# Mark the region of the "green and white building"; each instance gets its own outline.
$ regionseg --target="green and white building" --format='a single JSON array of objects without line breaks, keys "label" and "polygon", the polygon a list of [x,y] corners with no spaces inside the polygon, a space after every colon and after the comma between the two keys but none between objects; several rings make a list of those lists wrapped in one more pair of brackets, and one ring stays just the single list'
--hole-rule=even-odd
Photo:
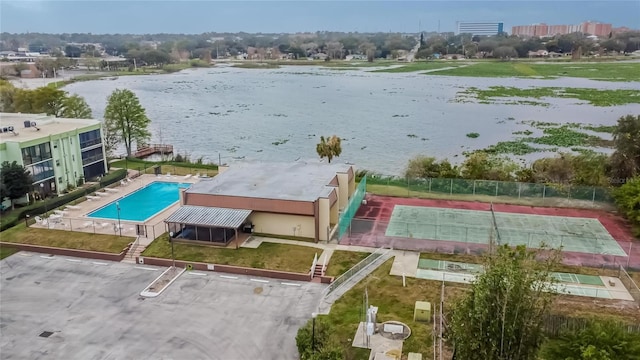
[{"label": "green and white building", "polygon": [[107,165],[104,146],[102,139],[102,125],[100,121],[91,119],[80,119],[58,118],[40,114],[0,113],[0,162],[7,161],[11,162],[16,161],[27,169],[32,174],[34,190],[45,194],[60,193],[69,187],[74,187],[86,181],[93,180],[107,173]]}]

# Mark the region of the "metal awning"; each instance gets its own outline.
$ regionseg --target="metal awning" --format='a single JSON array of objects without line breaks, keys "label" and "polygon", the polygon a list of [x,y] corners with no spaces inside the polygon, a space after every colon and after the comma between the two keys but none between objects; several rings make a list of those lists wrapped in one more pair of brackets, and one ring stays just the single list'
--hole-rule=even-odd
[{"label": "metal awning", "polygon": [[227,228],[238,228],[246,221],[247,217],[251,214],[252,210],[210,207],[186,205],[182,206],[165,220],[166,223],[176,223],[201,226]]}]

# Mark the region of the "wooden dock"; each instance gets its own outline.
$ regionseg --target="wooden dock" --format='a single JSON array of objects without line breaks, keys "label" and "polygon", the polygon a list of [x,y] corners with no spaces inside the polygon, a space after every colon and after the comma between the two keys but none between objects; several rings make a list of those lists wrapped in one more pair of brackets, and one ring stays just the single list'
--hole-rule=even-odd
[{"label": "wooden dock", "polygon": [[165,144],[151,144],[144,147],[137,149],[133,156],[136,158],[142,159],[154,154],[168,154],[173,153],[173,146]]}]

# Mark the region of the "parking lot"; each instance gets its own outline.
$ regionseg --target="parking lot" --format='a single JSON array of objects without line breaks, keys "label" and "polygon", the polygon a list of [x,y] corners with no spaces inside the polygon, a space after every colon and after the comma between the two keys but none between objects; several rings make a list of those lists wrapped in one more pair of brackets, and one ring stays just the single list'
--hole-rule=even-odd
[{"label": "parking lot", "polygon": [[164,268],[25,253],[18,253],[1,261],[0,314],[0,353],[3,359],[273,359],[297,359],[295,340],[297,329],[307,321],[315,310],[324,285],[239,276],[210,272],[186,272],[157,298],[142,298],[138,294],[160,274]]}]

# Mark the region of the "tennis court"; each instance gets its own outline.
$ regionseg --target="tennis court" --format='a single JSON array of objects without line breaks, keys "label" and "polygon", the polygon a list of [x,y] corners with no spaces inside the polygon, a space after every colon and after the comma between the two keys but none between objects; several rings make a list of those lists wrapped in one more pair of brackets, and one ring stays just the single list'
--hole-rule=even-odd
[{"label": "tennis court", "polygon": [[491,238],[497,243],[507,243],[513,246],[524,245],[530,248],[538,248],[546,245],[555,248],[562,247],[562,251],[611,255],[618,256],[626,256],[625,252],[597,219],[497,212],[485,211],[399,205],[395,205],[385,233],[386,236],[433,240],[452,241],[482,244],[488,244]]},{"label": "tennis court", "polygon": [[[633,300],[627,289],[621,284],[618,286],[607,285],[600,276],[576,274],[572,273],[562,273],[558,272],[551,275],[559,281],[551,286],[560,294],[608,299]],[[479,264],[475,264],[456,262],[452,262],[444,260],[420,259],[416,273],[416,278],[439,281],[470,284],[475,278],[479,274],[483,271],[483,266]]]}]

